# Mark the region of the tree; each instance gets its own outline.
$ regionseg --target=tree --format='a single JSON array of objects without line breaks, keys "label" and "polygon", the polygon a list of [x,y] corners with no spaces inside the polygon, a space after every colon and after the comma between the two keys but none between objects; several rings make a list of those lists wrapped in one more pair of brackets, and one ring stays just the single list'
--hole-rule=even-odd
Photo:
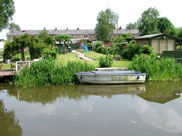
[{"label": "tree", "polygon": [[31,44],[31,36],[27,34],[23,34],[25,35],[21,35],[15,38],[12,43],[14,50],[20,50],[21,54],[21,59],[24,61],[25,60],[24,51],[25,48],[30,46]]},{"label": "tree", "polygon": [[44,30],[41,30],[38,36],[41,40],[45,41],[45,39],[49,37],[49,34],[47,30],[46,29],[42,29]]},{"label": "tree", "polygon": [[15,11],[14,2],[13,0],[1,0],[0,3],[0,33],[4,27],[5,28],[9,25],[9,21],[11,20],[13,15]]},{"label": "tree", "polygon": [[60,44],[64,46],[64,52],[66,52],[66,48],[68,48],[68,45],[71,44],[71,36],[66,34],[58,34],[60,35],[56,35],[55,40],[60,43]]},{"label": "tree", "polygon": [[15,22],[13,22],[9,24],[9,30],[20,30],[21,29],[19,25],[14,23]]},{"label": "tree", "polygon": [[141,15],[141,17],[138,21],[138,28],[140,32],[141,35],[152,34],[159,33],[158,27],[158,23],[159,11],[157,9],[153,8],[148,8],[148,9],[144,11]]},{"label": "tree", "polygon": [[126,29],[130,29],[128,30],[133,29],[137,29],[137,23],[136,22],[134,23],[130,23],[126,25]]},{"label": "tree", "polygon": [[49,46],[49,45],[52,46],[54,45],[54,40],[52,36],[50,36],[48,31],[44,28],[45,29],[41,30],[38,36],[45,44]]},{"label": "tree", "polygon": [[162,17],[158,19],[158,31],[159,29],[160,33],[164,33],[172,35],[175,35],[175,30],[174,26],[171,22],[167,17]]},{"label": "tree", "polygon": [[110,41],[113,34],[113,30],[115,29],[115,25],[117,24],[118,19],[118,15],[112,11],[110,10],[112,9],[107,9],[104,11],[99,12],[99,13],[97,17],[97,22],[95,30],[96,35],[98,40],[105,41]]},{"label": "tree", "polygon": [[175,36],[181,38],[182,38],[182,27],[178,27],[180,28],[175,28]]}]

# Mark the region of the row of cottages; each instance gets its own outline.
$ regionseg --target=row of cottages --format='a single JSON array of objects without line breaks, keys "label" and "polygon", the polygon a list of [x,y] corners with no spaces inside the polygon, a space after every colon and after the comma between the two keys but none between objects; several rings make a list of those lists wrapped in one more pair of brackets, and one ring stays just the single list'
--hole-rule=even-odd
[{"label": "row of cottages", "polygon": [[[96,36],[95,31],[94,29],[86,29],[80,30],[82,29],[68,30],[69,29],[64,30],[60,30],[54,29],[56,30],[47,30],[51,36],[55,37],[55,35],[62,34],[67,34],[71,36],[73,40],[74,39],[88,39],[92,41],[96,41],[97,40]],[[7,33],[7,39],[8,41],[12,41],[14,37],[25,34],[35,35],[39,35],[39,34],[41,30],[12,30]],[[122,29],[118,30],[114,30],[114,33],[112,38],[114,38],[121,34],[125,34],[130,33],[135,37],[139,36],[139,31],[136,29],[126,30],[128,29]]]},{"label": "row of cottages", "polygon": [[181,46],[182,40],[181,38],[177,38],[166,34],[160,33],[161,34],[156,34],[146,35],[139,37],[135,38],[136,42],[141,46],[145,45],[149,45],[153,48],[155,53],[160,54],[162,54],[164,50],[165,51],[172,51],[176,50],[176,46],[179,45]]}]

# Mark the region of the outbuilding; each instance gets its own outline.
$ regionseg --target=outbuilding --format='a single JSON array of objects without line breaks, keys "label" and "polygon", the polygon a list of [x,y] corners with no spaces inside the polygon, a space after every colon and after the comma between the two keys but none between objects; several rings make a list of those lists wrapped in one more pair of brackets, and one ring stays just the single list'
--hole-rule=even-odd
[{"label": "outbuilding", "polygon": [[149,45],[152,46],[153,50],[154,48],[154,52],[158,54],[162,54],[163,51],[174,51],[176,48],[176,43],[180,41],[182,41],[182,39],[180,38],[176,38],[172,36],[166,34],[160,33],[161,34],[156,34],[146,35],[139,37],[135,38],[136,42],[141,46],[145,45]]}]

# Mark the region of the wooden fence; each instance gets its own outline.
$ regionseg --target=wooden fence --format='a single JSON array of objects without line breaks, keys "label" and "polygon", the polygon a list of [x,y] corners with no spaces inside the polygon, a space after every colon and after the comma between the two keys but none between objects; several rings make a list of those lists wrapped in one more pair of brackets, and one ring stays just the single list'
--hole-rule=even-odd
[{"label": "wooden fence", "polygon": [[32,62],[30,61],[17,61],[16,64],[16,72],[18,73],[25,67],[31,68],[30,67],[30,66]]}]

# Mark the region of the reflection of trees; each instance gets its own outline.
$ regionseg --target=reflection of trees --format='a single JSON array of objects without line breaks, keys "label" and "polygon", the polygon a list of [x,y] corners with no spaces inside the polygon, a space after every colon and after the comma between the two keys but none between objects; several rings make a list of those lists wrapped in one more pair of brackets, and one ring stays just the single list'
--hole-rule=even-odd
[{"label": "reflection of trees", "polygon": [[16,97],[19,101],[34,102],[42,103],[43,104],[52,103],[58,99],[63,99],[67,98],[69,99],[73,99],[77,101],[81,100],[83,98],[87,98],[87,95],[84,95],[78,92],[77,91],[77,87],[73,86],[49,86],[45,87],[29,88],[5,88],[8,90],[8,94]]},{"label": "reflection of trees", "polygon": [[20,121],[16,120],[15,119],[14,111],[7,111],[7,109],[5,109],[4,105],[1,99],[0,101],[0,136],[21,136],[22,134],[22,129],[20,125],[19,126],[19,122]]},{"label": "reflection of trees", "polygon": [[150,82],[146,84],[145,83],[146,91],[146,92],[142,94],[137,95],[148,101],[150,101],[160,103],[162,104],[177,98],[180,96],[176,93],[182,92],[182,83],[180,82]]}]

